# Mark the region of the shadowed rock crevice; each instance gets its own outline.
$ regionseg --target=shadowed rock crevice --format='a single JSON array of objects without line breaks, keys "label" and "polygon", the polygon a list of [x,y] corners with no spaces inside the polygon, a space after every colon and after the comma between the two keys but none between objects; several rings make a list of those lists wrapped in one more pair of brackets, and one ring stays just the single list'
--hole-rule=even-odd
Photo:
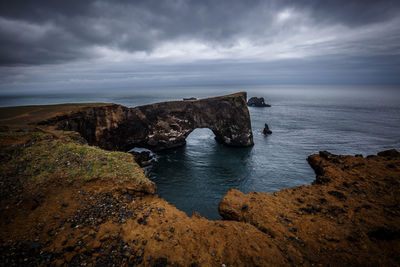
[{"label": "shadowed rock crevice", "polygon": [[156,151],[172,148],[184,145],[186,137],[196,128],[209,128],[214,132],[216,141],[226,145],[243,147],[253,145],[253,138],[249,113],[246,102],[246,92],[218,97],[195,100],[176,101],[164,102],[130,108],[115,104],[86,108],[74,113],[59,115],[40,123],[43,124],[56,125],[58,129],[77,131],[92,145],[96,145],[105,149],[126,151],[134,147],[144,147]]}]

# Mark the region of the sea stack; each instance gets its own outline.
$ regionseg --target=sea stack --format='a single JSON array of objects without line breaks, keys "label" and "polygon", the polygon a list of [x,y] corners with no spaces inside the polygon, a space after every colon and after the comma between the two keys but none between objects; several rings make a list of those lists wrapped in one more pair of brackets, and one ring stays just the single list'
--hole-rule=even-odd
[{"label": "sea stack", "polygon": [[264,131],[263,129],[263,134],[266,135],[272,134],[272,132],[269,128],[268,124],[266,123],[265,122]]},{"label": "sea stack", "polygon": [[265,101],[263,97],[257,98],[259,97],[252,97],[248,100],[247,104],[248,106],[255,107],[271,107],[271,105],[265,103]]}]

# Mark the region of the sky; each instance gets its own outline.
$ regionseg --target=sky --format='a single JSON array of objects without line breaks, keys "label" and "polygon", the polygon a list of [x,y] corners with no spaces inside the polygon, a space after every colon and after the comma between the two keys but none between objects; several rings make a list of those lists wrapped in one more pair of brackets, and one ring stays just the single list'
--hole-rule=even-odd
[{"label": "sky", "polygon": [[54,91],[175,86],[244,85],[400,85],[400,0],[369,1],[335,0],[272,0],[268,1],[210,0],[145,0],[141,1],[107,0],[70,1],[60,0],[1,0],[0,5],[0,92],[37,91],[43,90]]}]

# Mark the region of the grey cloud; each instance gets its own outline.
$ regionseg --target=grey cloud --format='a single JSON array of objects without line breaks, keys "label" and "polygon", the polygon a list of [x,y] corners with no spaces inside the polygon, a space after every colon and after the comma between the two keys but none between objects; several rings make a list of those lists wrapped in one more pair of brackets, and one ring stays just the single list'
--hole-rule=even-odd
[{"label": "grey cloud", "polygon": [[347,1],[329,0],[325,1],[315,0],[280,1],[276,0],[266,1],[186,1],[182,0],[170,1],[142,0],[144,1],[62,1],[58,0],[48,1],[41,0],[9,1],[5,0],[0,3],[0,65],[35,64],[59,63],[81,59],[91,58],[95,56],[92,50],[93,46],[102,46],[132,52],[140,51],[149,52],[164,42],[182,38],[195,39],[217,45],[230,46],[239,38],[245,37],[256,42],[273,42],[275,36],[285,32],[290,35],[290,30],[282,26],[273,26],[273,17],[280,11],[286,8],[290,8],[311,16],[313,25],[343,24],[349,27],[355,27],[392,20],[399,13],[400,1]]},{"label": "grey cloud", "polygon": [[389,56],[355,57],[318,57],[311,59],[291,59],[268,62],[239,62],[230,60],[220,61],[205,61],[192,63],[168,65],[164,64],[150,64],[146,63],[138,64],[113,64],[94,66],[88,63],[33,66],[27,66],[17,71],[12,67],[0,71],[0,92],[37,91],[45,90],[53,92],[71,92],[92,89],[101,90],[108,90],[112,88],[133,88],[176,86],[196,86],[223,85],[228,88],[232,86],[247,85],[295,84],[340,85],[361,84],[376,85],[391,85],[400,84],[400,58]]}]

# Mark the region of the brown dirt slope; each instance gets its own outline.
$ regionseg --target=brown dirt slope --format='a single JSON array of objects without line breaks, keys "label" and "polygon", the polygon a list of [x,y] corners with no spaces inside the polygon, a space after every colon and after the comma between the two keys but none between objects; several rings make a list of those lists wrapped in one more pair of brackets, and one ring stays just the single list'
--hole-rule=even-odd
[{"label": "brown dirt slope", "polygon": [[250,223],[268,235],[294,265],[302,265],[318,264],[339,266],[348,265],[371,265],[391,266],[400,264],[400,154],[395,150],[390,150],[365,158],[358,156],[339,156],[324,152],[310,156],[308,161],[318,175],[312,186],[303,186],[282,190],[273,194],[252,192],[247,195],[232,189],[225,196],[219,206],[219,212],[226,219]]}]

